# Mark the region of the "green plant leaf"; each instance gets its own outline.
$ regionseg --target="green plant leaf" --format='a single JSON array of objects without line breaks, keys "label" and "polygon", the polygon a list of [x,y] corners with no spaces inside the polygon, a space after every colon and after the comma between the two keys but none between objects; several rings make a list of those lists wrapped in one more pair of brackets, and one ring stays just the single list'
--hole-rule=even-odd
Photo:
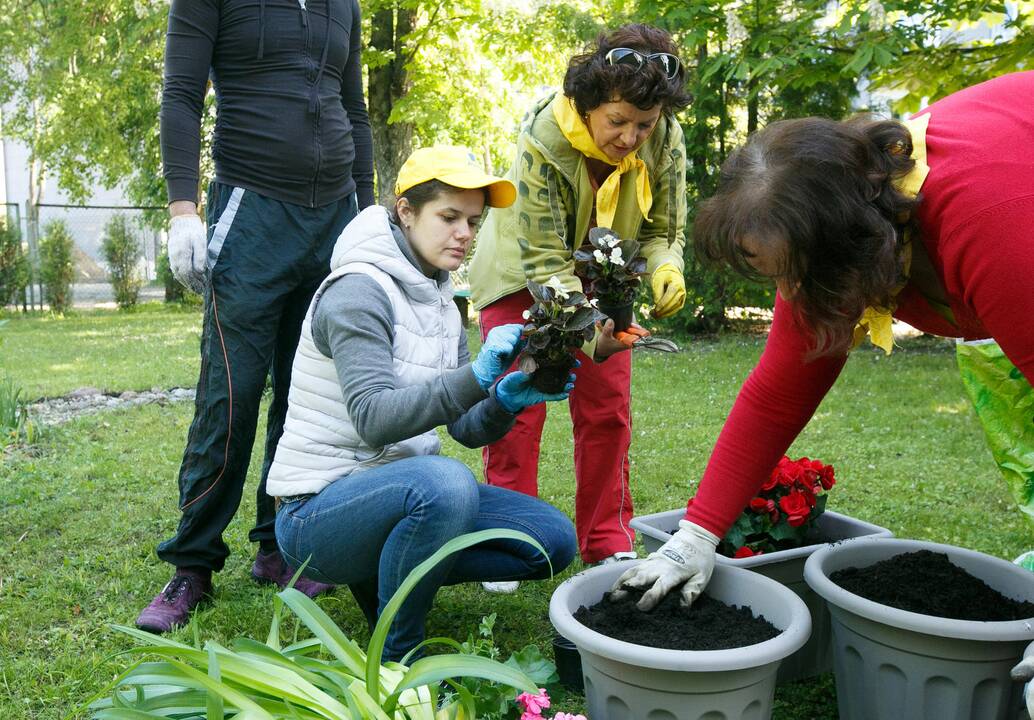
[{"label": "green plant leaf", "polygon": [[541,650],[535,645],[527,645],[519,651],[513,654],[506,660],[505,664],[518,669],[524,673],[539,687],[554,684],[559,681],[556,665],[542,654]]},{"label": "green plant leaf", "polygon": [[[206,694],[207,716],[208,720],[223,720],[225,713],[224,705],[222,696],[217,693],[211,692]],[[218,683],[221,679],[218,660],[215,646],[208,646],[208,675],[213,681]]]},{"label": "green plant leaf", "polygon": [[365,658],[363,652],[355,642],[346,636],[327,614],[311,599],[296,589],[288,588],[277,594],[303,623],[322,643],[328,652],[343,663],[349,671],[360,677],[364,674]]},{"label": "green plant leaf", "polygon": [[520,690],[533,693],[537,692],[538,688],[533,679],[517,667],[512,667],[491,659],[469,655],[449,655],[423,658],[417,661],[404,676],[400,684],[384,703],[385,712],[392,713],[401,694],[405,690],[436,683],[455,677],[475,677],[505,684]]},{"label": "green plant leaf", "polygon": [[492,529],[462,535],[452,539],[412,570],[398,588],[381,613],[368,645],[366,671],[366,689],[371,694],[378,693],[381,668],[380,660],[391,623],[405,599],[422,578],[436,565],[449,555],[485,541],[503,539],[511,539],[526,542],[534,547],[548,559],[548,555],[545,550],[535,539],[523,532],[505,529]]}]

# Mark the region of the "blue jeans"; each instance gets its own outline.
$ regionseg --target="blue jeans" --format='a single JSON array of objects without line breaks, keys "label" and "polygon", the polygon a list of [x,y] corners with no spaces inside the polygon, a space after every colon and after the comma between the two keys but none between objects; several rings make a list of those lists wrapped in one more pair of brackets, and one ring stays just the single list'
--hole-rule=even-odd
[{"label": "blue jeans", "polygon": [[[411,570],[451,539],[468,532],[496,528],[515,529],[529,534],[546,549],[554,573],[569,565],[577,548],[573,526],[563,513],[542,500],[509,490],[478,483],[467,466],[453,458],[420,455],[341,477],[316,495],[282,503],[276,518],[276,537],[283,556],[296,567],[309,560],[304,575],[318,581],[348,585],[371,625]],[[550,577],[550,565],[538,551],[526,543],[506,539],[482,543],[450,556],[434,568],[412,591],[391,625],[382,659],[398,660],[423,639],[425,618],[439,587],[465,582],[542,579]]]}]

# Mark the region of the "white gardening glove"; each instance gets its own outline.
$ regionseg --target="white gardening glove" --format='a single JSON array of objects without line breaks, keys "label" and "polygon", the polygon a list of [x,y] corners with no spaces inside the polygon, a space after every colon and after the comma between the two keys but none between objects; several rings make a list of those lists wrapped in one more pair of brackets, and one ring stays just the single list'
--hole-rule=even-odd
[{"label": "white gardening glove", "polygon": [[1030,718],[1034,720],[1034,685],[1031,681],[1034,677],[1034,643],[1032,643],[1025,649],[1023,660],[1013,667],[1011,671],[1011,676],[1014,681],[1020,681],[1028,683],[1024,689],[1024,696],[1027,712]]},{"label": "white gardening glove", "polygon": [[649,587],[636,605],[642,611],[650,611],[674,588],[682,584],[681,601],[684,606],[690,606],[704,589],[711,578],[715,562],[715,551],[720,538],[707,530],[687,520],[680,520],[680,528],[659,550],[649,555],[646,560],[623,574],[614,585],[611,592],[611,599],[620,600],[628,595],[627,587],[642,589]]},{"label": "white gardening glove", "polygon": [[193,213],[172,216],[170,223],[168,246],[169,263],[174,276],[180,283],[197,293],[203,293],[207,280],[207,235],[205,225],[199,216]]}]

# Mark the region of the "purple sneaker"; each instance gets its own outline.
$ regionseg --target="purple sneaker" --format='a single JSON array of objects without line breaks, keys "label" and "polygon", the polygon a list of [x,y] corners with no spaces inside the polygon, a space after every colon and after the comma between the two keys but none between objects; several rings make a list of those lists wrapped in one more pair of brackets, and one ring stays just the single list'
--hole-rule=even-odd
[{"label": "purple sneaker", "polygon": [[[256,556],[251,572],[252,578],[260,584],[275,584],[282,589],[287,587],[296,570],[289,565],[278,551],[264,553],[260,551]],[[301,576],[294,584],[295,588],[309,597],[314,598],[321,594],[331,592],[335,589],[334,585],[320,582]]]},{"label": "purple sneaker", "polygon": [[140,614],[135,623],[138,628],[157,634],[165,633],[180,625],[186,624],[192,611],[205,600],[210,599],[212,591],[212,583],[210,574],[177,568],[175,575]]}]

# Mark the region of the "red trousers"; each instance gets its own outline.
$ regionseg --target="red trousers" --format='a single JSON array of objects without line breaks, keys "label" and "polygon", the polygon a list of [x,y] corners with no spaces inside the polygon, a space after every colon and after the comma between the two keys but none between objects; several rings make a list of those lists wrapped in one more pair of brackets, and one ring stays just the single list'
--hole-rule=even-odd
[{"label": "red trousers", "polygon": [[[579,351],[577,356],[582,365],[575,370],[577,379],[569,400],[574,436],[574,466],[576,483],[575,522],[581,557],[588,564],[621,552],[634,550],[634,531],[627,525],[634,513],[629,484],[629,450],[631,439],[630,385],[631,379],[631,352],[620,352],[598,365]],[[517,417],[516,424],[505,437],[483,449],[484,474],[488,484],[538,496],[537,476],[541,434],[546,416],[546,403],[525,408]],[[491,328],[502,324],[523,322],[522,313],[534,303],[529,293],[522,291],[503,298],[480,310],[480,327],[482,340]]]}]

